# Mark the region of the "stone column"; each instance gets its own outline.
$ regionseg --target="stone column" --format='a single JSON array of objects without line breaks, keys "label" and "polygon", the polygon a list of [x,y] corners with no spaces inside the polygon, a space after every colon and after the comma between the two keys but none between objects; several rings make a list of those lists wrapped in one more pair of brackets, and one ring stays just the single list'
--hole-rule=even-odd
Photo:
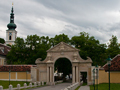
[{"label": "stone column", "polygon": [[81,72],[79,70],[79,82],[82,82],[80,81],[81,79]]},{"label": "stone column", "polygon": [[53,73],[52,77],[53,75],[52,79],[53,77],[52,81],[53,79],[53,85],[55,85],[54,80],[54,64],[52,70],[53,70],[52,75]]},{"label": "stone column", "polygon": [[72,70],[72,83],[75,83],[75,67],[73,65]]},{"label": "stone column", "polygon": [[76,66],[76,82],[79,82],[78,77],[78,66]]},{"label": "stone column", "polygon": [[52,67],[50,67],[50,82],[52,82]]},{"label": "stone column", "polygon": [[39,78],[35,81],[40,81],[41,83],[41,74],[40,70],[37,70],[38,73],[39,71]]},{"label": "stone column", "polygon": [[47,83],[49,83],[49,67],[47,67]]}]

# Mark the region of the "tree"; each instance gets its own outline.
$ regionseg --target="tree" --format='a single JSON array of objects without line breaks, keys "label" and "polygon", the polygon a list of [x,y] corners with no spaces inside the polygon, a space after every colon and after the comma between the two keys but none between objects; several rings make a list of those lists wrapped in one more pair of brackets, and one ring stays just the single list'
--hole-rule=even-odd
[{"label": "tree", "polygon": [[[78,36],[73,36],[71,40],[71,44],[75,46],[76,48],[80,49],[80,53],[79,51],[81,57],[84,59],[88,59],[86,58],[89,57],[92,59],[93,63],[93,65],[100,64],[98,65],[103,65],[104,61],[101,60],[104,58],[100,57],[104,55],[102,54],[105,53],[105,49],[106,51],[105,45],[100,44],[98,39],[97,41],[94,37],[95,36],[91,36],[91,38],[88,33],[84,32],[80,32],[80,35]],[[104,51],[99,50],[101,49]]]},{"label": "tree", "polygon": [[45,59],[47,52],[46,54],[46,49],[50,48],[48,44],[49,40],[49,39],[48,35],[47,37],[41,36],[43,37],[40,37],[36,35],[29,35],[31,36],[27,36],[26,43],[26,44],[31,47],[27,48],[28,49],[27,52],[28,56],[27,54],[28,58],[27,56],[27,64],[34,64],[36,59],[38,58],[42,58],[42,60]]},{"label": "tree", "polygon": [[43,61],[46,57],[47,53],[46,51],[49,49],[50,49],[51,46],[49,37],[48,36],[44,37],[46,36],[42,36],[41,38],[40,36],[40,43],[38,47],[38,53],[37,53],[40,58],[42,58]]},{"label": "tree", "polygon": [[0,43],[4,44],[5,42],[6,41],[2,38],[0,38]]},{"label": "tree", "polygon": [[62,41],[66,43],[70,43],[69,37],[63,33],[64,34],[56,35],[55,36],[55,37],[50,39],[50,42],[51,46],[57,45],[58,43],[62,42]]},{"label": "tree", "polygon": [[42,60],[44,60],[46,56],[47,53],[45,52],[51,47],[49,43],[49,38],[47,35],[46,37],[44,36],[40,37],[36,35],[28,35],[26,39],[24,40],[23,38],[19,38],[19,36],[15,41],[15,46],[14,44],[11,48],[11,50],[8,54],[7,57],[9,60],[8,59],[8,64],[35,64],[35,60],[38,58],[42,58]]},{"label": "tree", "polygon": [[24,39],[19,37],[17,37],[15,41],[15,45],[12,45],[11,48],[10,52],[7,54],[7,60],[8,58],[7,63],[10,64],[25,64],[25,55],[24,51],[25,47]]},{"label": "tree", "polygon": [[115,57],[118,53],[119,55],[120,50],[119,46],[120,48],[120,46],[118,42],[118,40],[116,36],[112,35],[112,38],[109,40],[110,44],[109,42],[108,47],[106,51],[108,56],[109,54],[111,58]]},{"label": "tree", "polygon": [[33,46],[35,49],[38,44],[39,41],[40,43],[40,37],[36,35],[28,35],[26,39],[25,38],[26,42],[26,45],[30,46],[30,49],[33,49]]}]

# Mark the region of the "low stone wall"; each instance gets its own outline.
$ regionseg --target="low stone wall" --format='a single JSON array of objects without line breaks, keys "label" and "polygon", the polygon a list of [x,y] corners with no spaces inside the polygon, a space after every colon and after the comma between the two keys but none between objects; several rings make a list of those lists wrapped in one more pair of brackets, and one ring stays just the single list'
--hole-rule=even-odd
[{"label": "low stone wall", "polygon": [[[7,90],[17,90],[29,88],[40,86],[45,85],[45,82],[35,82],[32,84],[33,83],[29,83],[28,87],[26,83],[25,82],[23,87],[21,87],[20,83],[19,85],[18,83],[16,88],[13,88],[12,84],[11,86],[10,84],[8,89],[4,89]],[[4,90],[3,87],[4,86],[0,86],[0,90]]]}]

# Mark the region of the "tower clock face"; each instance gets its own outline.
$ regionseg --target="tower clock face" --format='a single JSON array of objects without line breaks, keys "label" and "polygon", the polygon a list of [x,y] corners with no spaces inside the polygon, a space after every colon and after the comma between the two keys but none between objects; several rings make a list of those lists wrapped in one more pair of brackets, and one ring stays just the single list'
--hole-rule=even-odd
[{"label": "tower clock face", "polygon": [[10,32],[9,35],[10,36],[13,34]]}]

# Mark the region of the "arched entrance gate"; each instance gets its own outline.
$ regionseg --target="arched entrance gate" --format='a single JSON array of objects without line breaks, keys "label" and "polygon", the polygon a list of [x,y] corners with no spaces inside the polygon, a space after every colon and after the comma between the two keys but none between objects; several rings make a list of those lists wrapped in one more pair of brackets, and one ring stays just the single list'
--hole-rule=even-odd
[{"label": "arched entrance gate", "polygon": [[61,42],[55,46],[47,51],[47,56],[45,60],[44,61],[40,61],[40,58],[36,60],[37,67],[36,68],[32,68],[31,72],[33,77],[33,81],[42,81],[47,82],[47,84],[53,85],[54,83],[54,64],[57,59],[61,58],[65,58],[69,59],[72,64],[72,83],[80,82],[81,74],[81,72],[87,72],[87,83],[90,84],[92,83],[91,76],[92,78],[91,73],[91,65],[92,61],[89,57],[87,60],[83,60],[79,55],[79,50],[63,42]]}]

